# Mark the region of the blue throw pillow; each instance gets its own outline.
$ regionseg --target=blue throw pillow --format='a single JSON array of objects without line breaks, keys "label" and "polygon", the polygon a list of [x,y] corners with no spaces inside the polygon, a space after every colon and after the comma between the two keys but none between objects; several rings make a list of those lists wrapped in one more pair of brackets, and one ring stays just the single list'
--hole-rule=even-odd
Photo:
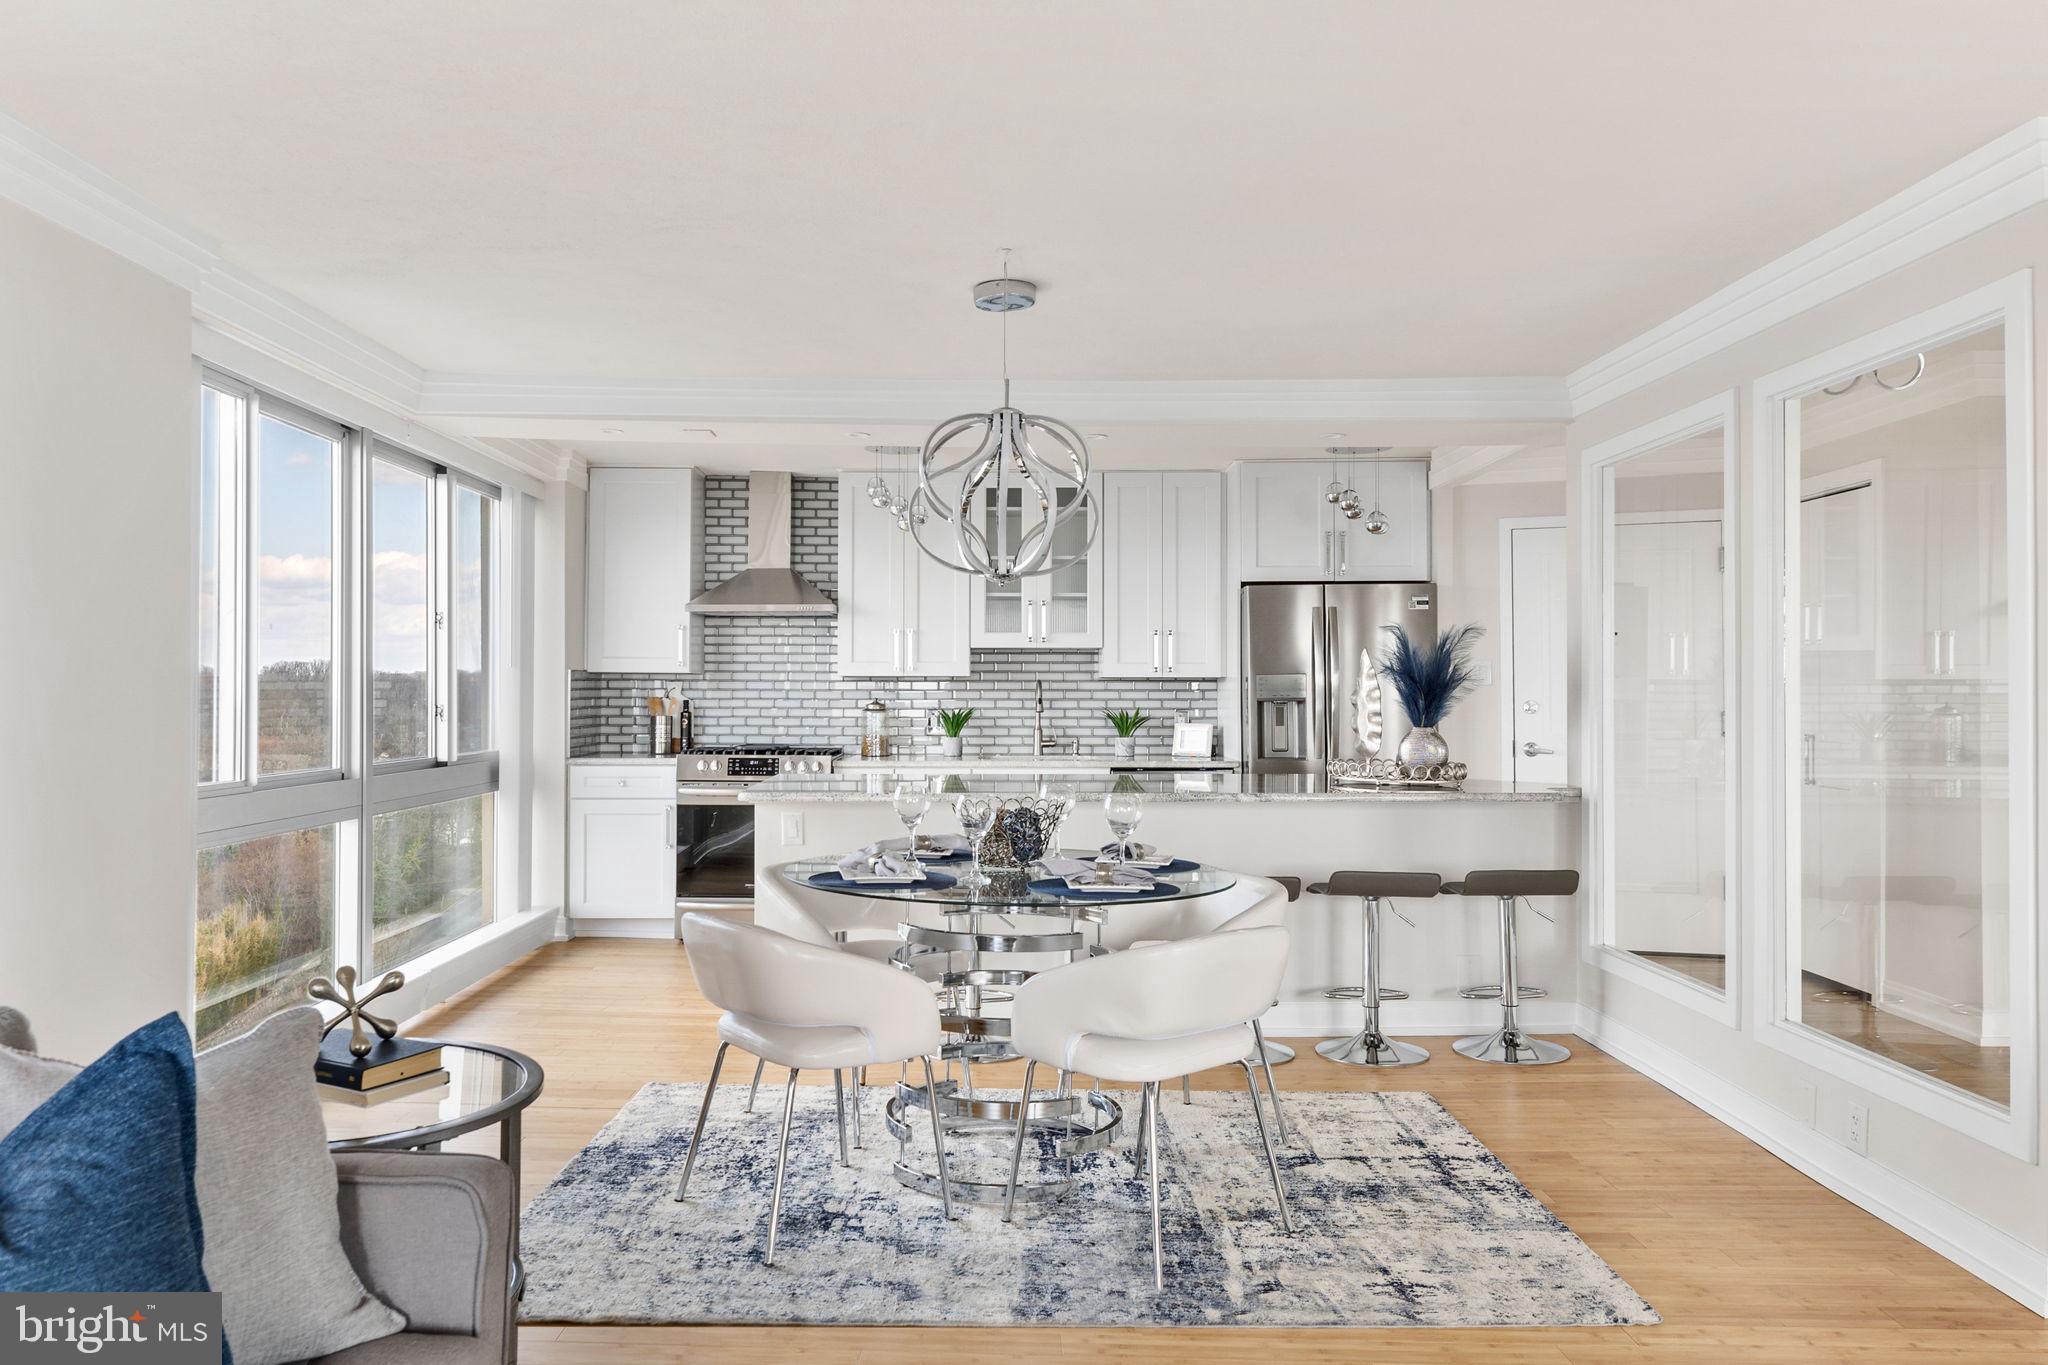
[{"label": "blue throw pillow", "polygon": [[189,1035],[177,1014],[168,1014],[131,1034],[84,1069],[0,1140],[0,1292],[161,1292],[209,1290],[203,1268],[203,1232],[194,1183],[196,1140],[195,1074]]}]

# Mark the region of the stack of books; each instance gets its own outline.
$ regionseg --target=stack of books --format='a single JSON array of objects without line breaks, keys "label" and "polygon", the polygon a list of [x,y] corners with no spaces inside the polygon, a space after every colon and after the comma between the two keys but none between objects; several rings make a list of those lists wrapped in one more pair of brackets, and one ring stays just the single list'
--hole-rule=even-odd
[{"label": "stack of books", "polygon": [[448,1073],[442,1067],[441,1044],[431,1040],[398,1038],[377,1040],[368,1055],[357,1057],[349,1049],[350,1033],[339,1027],[324,1038],[314,1067],[316,1081],[324,1087],[323,1098],[365,1106],[434,1089],[448,1082]]}]

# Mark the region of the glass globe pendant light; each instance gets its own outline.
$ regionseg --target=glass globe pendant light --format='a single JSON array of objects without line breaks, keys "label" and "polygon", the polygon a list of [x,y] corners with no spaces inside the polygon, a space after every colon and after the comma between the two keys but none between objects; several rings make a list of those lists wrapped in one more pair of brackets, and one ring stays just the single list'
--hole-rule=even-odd
[{"label": "glass globe pendant light", "polygon": [[[1364,529],[1371,535],[1385,535],[1391,523],[1380,507],[1381,476],[1380,465],[1387,447],[1326,447],[1326,453],[1355,461],[1355,456],[1366,455],[1372,457],[1375,472],[1373,501],[1370,511],[1365,510],[1365,505],[1353,486],[1356,477],[1351,477],[1342,488],[1333,481],[1326,491],[1326,499],[1336,504],[1349,520],[1364,520]],[[1355,476],[1355,462],[1347,470],[1348,476]],[[1336,490],[1334,497],[1329,490]]]}]

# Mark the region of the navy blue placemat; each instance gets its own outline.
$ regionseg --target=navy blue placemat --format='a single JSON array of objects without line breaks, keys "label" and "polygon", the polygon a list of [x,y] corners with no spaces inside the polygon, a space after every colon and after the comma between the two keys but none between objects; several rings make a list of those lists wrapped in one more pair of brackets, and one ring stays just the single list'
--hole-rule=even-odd
[{"label": "navy blue placemat", "polygon": [[944,890],[956,885],[956,877],[927,868],[924,877],[916,881],[890,882],[850,882],[836,871],[814,873],[806,879],[810,884],[825,890],[856,892],[870,890]]},{"label": "navy blue placemat", "polygon": [[1131,892],[1092,892],[1076,890],[1059,878],[1032,879],[1027,888],[1033,893],[1064,899],[1071,899],[1107,904],[1152,901],[1179,896],[1179,887],[1164,884],[1158,890]]}]

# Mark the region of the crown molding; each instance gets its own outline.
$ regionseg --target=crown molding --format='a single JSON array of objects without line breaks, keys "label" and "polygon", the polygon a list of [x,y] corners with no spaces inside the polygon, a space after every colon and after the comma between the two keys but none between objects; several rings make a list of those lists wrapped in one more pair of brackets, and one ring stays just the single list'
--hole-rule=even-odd
[{"label": "crown molding", "polygon": [[[1565,421],[1569,416],[1567,395],[1557,378],[1331,380],[1015,381],[1016,402],[1078,422],[1301,421]],[[994,381],[842,380],[715,380],[673,383],[554,380],[429,373],[421,397],[421,413],[441,416],[656,419],[712,422],[833,420],[929,423],[935,413],[986,411],[999,392]]]},{"label": "crown molding", "polygon": [[2033,119],[1929,176],[1857,217],[1734,282],[1674,317],[1573,371],[1565,381],[1574,418],[1664,377],[1815,306],[1841,296],[1901,266],[1939,250],[2001,220],[2048,201],[2048,117]]}]

